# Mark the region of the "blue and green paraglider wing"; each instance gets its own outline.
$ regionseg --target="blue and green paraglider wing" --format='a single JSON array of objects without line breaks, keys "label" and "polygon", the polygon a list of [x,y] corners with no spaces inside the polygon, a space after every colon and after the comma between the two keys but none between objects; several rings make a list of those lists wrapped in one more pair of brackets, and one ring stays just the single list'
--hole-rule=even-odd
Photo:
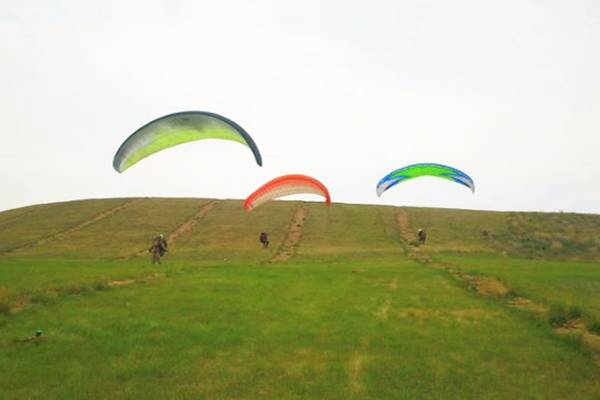
[{"label": "blue and green paraglider wing", "polygon": [[250,148],[258,165],[262,167],[262,158],[257,146],[248,133],[239,125],[230,119],[214,113],[198,111],[187,111],[164,116],[148,123],[137,130],[121,145],[113,159],[113,166],[116,171],[121,173],[141,160],[155,153],[177,145],[204,139],[219,139],[237,142]]},{"label": "blue and green paraglider wing", "polygon": [[393,171],[380,180],[376,188],[378,197],[390,188],[402,182],[415,178],[426,176],[431,176],[449,180],[470,188],[474,193],[475,187],[473,179],[465,173],[455,168],[441,164],[429,163],[420,163],[407,166]]}]

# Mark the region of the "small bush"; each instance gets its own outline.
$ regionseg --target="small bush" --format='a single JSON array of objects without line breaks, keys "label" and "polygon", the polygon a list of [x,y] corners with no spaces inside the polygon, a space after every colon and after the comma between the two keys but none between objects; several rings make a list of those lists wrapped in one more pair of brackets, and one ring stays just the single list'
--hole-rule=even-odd
[{"label": "small bush", "polygon": [[567,311],[567,316],[568,320],[571,320],[581,318],[583,315],[583,310],[578,306],[570,306]]},{"label": "small bush", "polygon": [[110,289],[110,287],[107,283],[103,282],[96,282],[93,287],[95,291],[102,291]]},{"label": "small bush", "polygon": [[562,326],[566,324],[568,320],[568,313],[566,307],[559,305],[551,305],[548,314],[548,321],[553,327],[557,327]]},{"label": "small bush", "polygon": [[592,333],[597,334],[595,335],[600,335],[600,321],[596,321],[598,320],[594,321],[591,321],[591,322],[587,324],[587,329]]},{"label": "small bush", "polygon": [[66,294],[73,295],[77,295],[82,294],[82,287],[78,286],[68,286],[63,289],[62,289]]}]

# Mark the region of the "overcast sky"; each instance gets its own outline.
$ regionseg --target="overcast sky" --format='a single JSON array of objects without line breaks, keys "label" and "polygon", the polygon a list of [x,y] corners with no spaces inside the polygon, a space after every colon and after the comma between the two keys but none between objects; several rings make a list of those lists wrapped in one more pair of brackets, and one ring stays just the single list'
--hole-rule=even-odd
[{"label": "overcast sky", "polygon": [[[571,211],[600,213],[600,1],[542,1],[281,1],[27,1],[0,0],[0,110],[2,121],[0,156],[0,210],[33,204],[75,199],[141,196],[243,198],[267,180],[285,173],[304,173],[316,177],[329,187],[333,201],[360,203],[503,210]],[[112,157],[122,141],[141,125],[162,115],[184,110],[212,111],[233,119],[252,135],[263,155],[264,167],[257,167],[249,150],[235,142],[201,141],[162,151],[119,175],[112,168]],[[453,165],[473,176],[478,190],[474,195],[462,186],[430,177],[395,186],[379,199],[374,192],[377,181],[393,169],[416,162],[435,162]]]}]

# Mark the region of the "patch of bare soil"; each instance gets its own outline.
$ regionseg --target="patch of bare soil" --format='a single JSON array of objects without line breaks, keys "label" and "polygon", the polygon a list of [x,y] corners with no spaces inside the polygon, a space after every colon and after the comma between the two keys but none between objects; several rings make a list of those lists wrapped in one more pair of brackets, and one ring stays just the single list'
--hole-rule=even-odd
[{"label": "patch of bare soil", "polygon": [[579,318],[577,319],[569,320],[564,324],[554,329],[555,333],[562,335],[567,335],[576,334],[580,335],[582,341],[586,347],[587,347],[595,353],[595,361],[600,367],[600,335],[597,335],[587,330],[584,319]]},{"label": "patch of bare soil", "polygon": [[547,309],[542,304],[536,303],[529,299],[521,297],[514,297],[509,301],[509,305],[516,308],[529,310],[538,313],[544,313]]},{"label": "patch of bare soil", "polygon": [[460,322],[469,323],[478,322],[487,319],[495,318],[498,314],[498,312],[477,308],[458,309],[446,310],[436,310],[413,308],[403,308],[398,310],[394,315],[398,318],[409,318],[419,321],[423,321],[435,318],[443,320],[450,320]]},{"label": "patch of bare soil", "polygon": [[600,335],[597,335],[592,333],[588,331],[587,331],[583,333],[583,341],[598,354],[599,360],[600,358]]},{"label": "patch of bare soil", "polygon": [[484,296],[503,297],[510,291],[503,283],[496,279],[491,277],[475,277],[470,281],[478,293]]},{"label": "patch of bare soil", "polygon": [[166,275],[163,273],[159,273],[157,272],[134,279],[129,279],[115,280],[108,282],[108,287],[116,287],[127,286],[142,283],[152,282],[164,277]]},{"label": "patch of bare soil", "polygon": [[91,218],[67,229],[39,239],[5,251],[0,254],[4,254],[34,247],[53,240],[59,239],[70,234],[80,231],[88,226],[104,219],[118,212],[130,207],[144,199],[132,199],[118,206],[117,206],[104,211],[97,214]]},{"label": "patch of bare soil", "polygon": [[291,220],[286,237],[271,260],[271,262],[284,261],[288,260],[293,256],[298,245],[302,237],[303,232],[303,228],[308,212],[306,208],[302,206],[299,206],[292,217]]},{"label": "patch of bare soil", "polygon": [[395,313],[396,317],[401,318],[412,318],[420,320],[426,319],[432,316],[433,312],[427,309],[411,308],[402,308]]},{"label": "patch of bare soil", "polygon": [[495,278],[490,277],[470,275],[463,272],[459,269],[454,267],[445,267],[439,266],[445,269],[453,275],[456,279],[467,283],[469,287],[481,295],[488,297],[505,297],[509,292],[509,290],[502,282]]},{"label": "patch of bare soil", "polygon": [[360,380],[360,376],[363,369],[364,358],[361,354],[356,354],[351,357],[348,363],[347,367],[350,387],[353,393],[359,393],[364,390],[364,386]]},{"label": "patch of bare soil", "polygon": [[407,213],[403,209],[398,208],[396,213],[397,225],[401,236],[407,243],[411,243],[416,241],[416,237],[410,228],[409,218]]},{"label": "patch of bare soil", "polygon": [[27,306],[28,304],[27,300],[23,299],[24,298],[19,298],[14,301],[11,307],[10,312],[11,314],[15,314],[20,312],[24,310]]},{"label": "patch of bare soil", "polygon": [[383,320],[387,320],[391,309],[391,303],[389,299],[387,299],[384,303],[378,310],[374,312],[374,314],[378,319]]},{"label": "patch of bare soil", "polygon": [[136,283],[137,282],[133,279],[129,279],[125,280],[115,280],[108,283],[108,286],[113,287],[117,287],[131,285]]},{"label": "patch of bare soil", "polygon": [[398,278],[393,278],[388,285],[389,288],[393,290],[397,289],[398,287]]}]

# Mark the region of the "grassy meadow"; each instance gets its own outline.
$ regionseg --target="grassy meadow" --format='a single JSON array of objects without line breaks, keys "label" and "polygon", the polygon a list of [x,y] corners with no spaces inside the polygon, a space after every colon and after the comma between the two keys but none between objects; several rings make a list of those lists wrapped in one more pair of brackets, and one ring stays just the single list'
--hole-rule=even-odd
[{"label": "grassy meadow", "polygon": [[[507,213],[334,204],[329,208],[310,202],[273,202],[247,214],[238,200],[150,199],[90,200],[30,207],[0,213],[0,399],[72,398],[155,399],[294,399],[298,398],[367,399],[600,399],[600,367],[595,350],[581,341],[578,333],[557,336],[546,314],[540,316],[470,290],[439,265],[450,264],[469,275],[496,277],[518,295],[543,304],[577,310],[590,327],[600,318],[600,216],[568,214]],[[152,237],[160,232],[173,239],[162,265],[151,265],[146,251]],[[406,231],[426,227],[430,241],[417,250],[431,255],[431,262],[416,261]],[[270,249],[259,247],[258,232],[270,232]],[[29,340],[35,329],[44,329],[43,337]],[[399,226],[399,214],[404,215],[409,226]]]}]

